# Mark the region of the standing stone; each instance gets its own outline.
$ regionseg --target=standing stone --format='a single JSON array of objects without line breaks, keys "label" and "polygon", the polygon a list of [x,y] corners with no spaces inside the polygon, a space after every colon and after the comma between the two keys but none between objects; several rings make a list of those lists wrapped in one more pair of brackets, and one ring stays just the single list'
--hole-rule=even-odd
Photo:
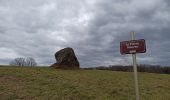
[{"label": "standing stone", "polygon": [[79,62],[76,56],[75,55],[74,50],[73,49],[68,47],[69,48],[66,48],[62,49],[55,53],[55,54],[56,64],[55,62],[52,66],[51,64],[51,67],[58,68],[79,68]]}]

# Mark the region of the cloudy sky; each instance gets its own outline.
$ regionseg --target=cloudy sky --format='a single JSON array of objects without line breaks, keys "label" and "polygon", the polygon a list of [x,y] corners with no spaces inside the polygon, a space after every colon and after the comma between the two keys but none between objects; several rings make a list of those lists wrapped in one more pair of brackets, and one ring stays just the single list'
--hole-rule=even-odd
[{"label": "cloudy sky", "polygon": [[131,55],[121,55],[120,52],[119,45],[120,41],[130,40],[130,32],[135,30],[136,34],[136,39],[145,39],[147,47],[147,53],[143,54],[138,54],[137,59],[139,64],[149,64],[170,65],[170,5],[170,0],[0,0],[0,64],[8,64],[13,59],[17,57],[32,57],[36,60],[39,65],[50,65],[55,62],[54,53],[59,50],[66,47],[73,47],[82,67],[93,66],[108,65],[127,64],[131,64]]}]

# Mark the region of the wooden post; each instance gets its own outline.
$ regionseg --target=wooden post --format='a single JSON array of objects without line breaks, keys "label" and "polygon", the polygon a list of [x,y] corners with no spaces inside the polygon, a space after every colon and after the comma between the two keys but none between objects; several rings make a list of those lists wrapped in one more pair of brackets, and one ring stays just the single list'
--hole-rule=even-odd
[{"label": "wooden post", "polygon": [[[134,53],[132,53],[133,64],[134,76],[135,92],[136,100],[139,100],[139,90],[138,81],[137,68],[136,55],[135,50]],[[132,32],[131,35],[131,40],[135,40],[135,32]]]}]

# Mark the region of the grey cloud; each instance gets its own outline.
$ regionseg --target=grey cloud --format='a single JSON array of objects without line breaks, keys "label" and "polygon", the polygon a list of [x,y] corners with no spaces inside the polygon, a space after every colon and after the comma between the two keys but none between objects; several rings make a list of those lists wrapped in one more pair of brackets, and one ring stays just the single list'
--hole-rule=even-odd
[{"label": "grey cloud", "polygon": [[[82,2],[78,0],[74,1],[62,0],[28,0],[10,0],[8,1],[4,0],[0,0],[0,44],[1,48],[6,48],[12,50],[15,56],[22,56],[26,57],[29,56],[33,57],[37,60],[40,65],[49,65],[55,62],[54,53],[58,50],[65,47],[73,47],[80,62],[81,66],[96,66],[100,65],[121,64],[131,64],[131,56],[129,55],[121,56],[119,52],[119,41],[130,40],[130,32],[135,30],[137,39],[142,38],[146,39],[147,47],[147,54],[139,54],[138,58],[140,63],[154,64],[169,65],[169,53],[169,29],[170,21],[168,17],[170,17],[168,0],[144,0],[140,1],[132,0],[109,0],[105,1],[99,0],[88,1],[88,0]],[[8,64],[8,60],[15,57],[0,59],[0,63],[4,63]]]}]

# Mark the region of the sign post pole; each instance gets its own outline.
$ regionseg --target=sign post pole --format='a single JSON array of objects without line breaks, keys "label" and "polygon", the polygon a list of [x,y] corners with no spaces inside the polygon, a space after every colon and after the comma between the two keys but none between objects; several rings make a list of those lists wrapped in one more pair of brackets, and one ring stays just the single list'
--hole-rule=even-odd
[{"label": "sign post pole", "polygon": [[[139,100],[139,86],[138,86],[137,63],[136,63],[136,53],[135,53],[136,51],[134,51],[134,53],[132,53],[132,59],[133,59],[133,70],[134,70],[135,95],[136,95],[136,100]],[[135,32],[133,32],[131,33],[131,38],[132,40],[135,40]],[[133,52],[133,51],[132,51]]]}]

